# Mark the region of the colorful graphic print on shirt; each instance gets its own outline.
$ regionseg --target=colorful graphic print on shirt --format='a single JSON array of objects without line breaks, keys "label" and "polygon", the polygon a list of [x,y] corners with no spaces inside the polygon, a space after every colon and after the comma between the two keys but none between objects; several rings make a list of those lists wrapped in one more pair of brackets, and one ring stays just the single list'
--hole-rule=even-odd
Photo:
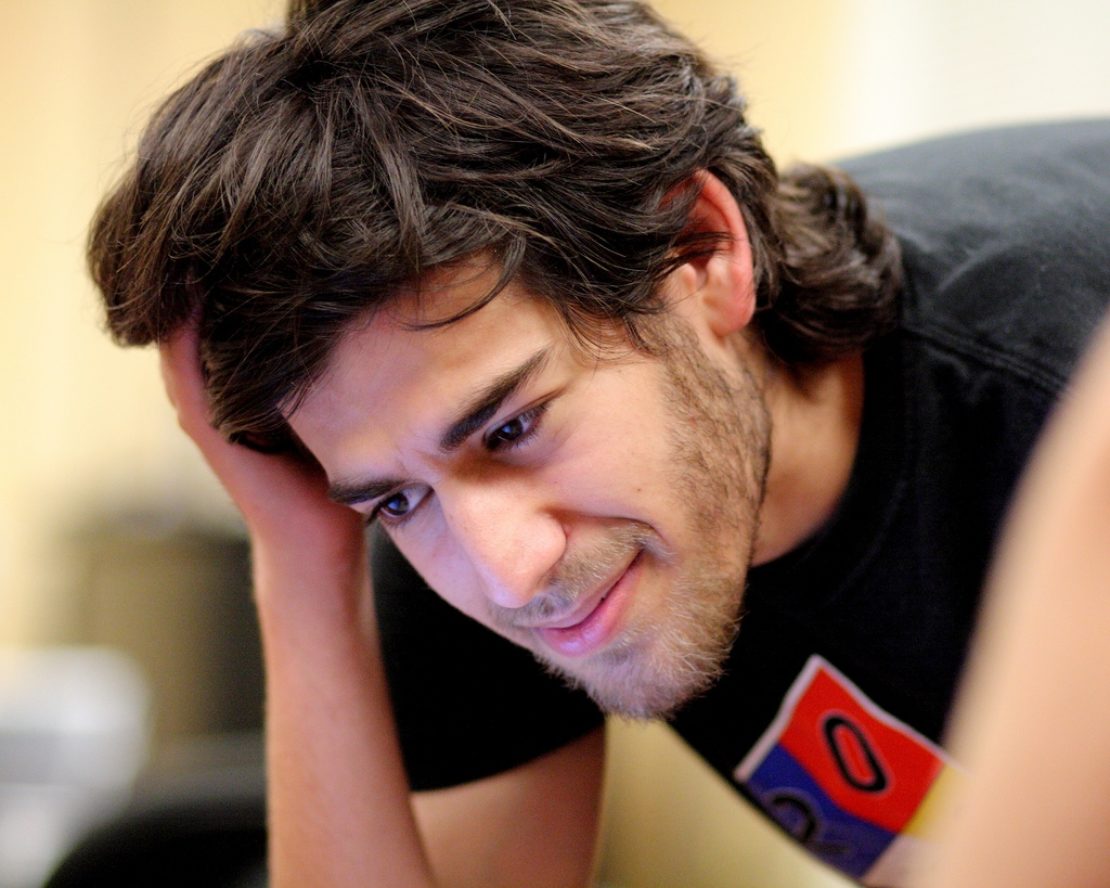
[{"label": "colorful graphic print on shirt", "polygon": [[863,884],[896,888],[904,883],[908,858],[932,835],[937,811],[950,796],[952,787],[960,778],[960,771],[941,748],[877,706],[861,690],[821,656],[813,654],[791,686],[775,719],[733,772],[736,780],[747,788],[769,816],[820,859]]}]

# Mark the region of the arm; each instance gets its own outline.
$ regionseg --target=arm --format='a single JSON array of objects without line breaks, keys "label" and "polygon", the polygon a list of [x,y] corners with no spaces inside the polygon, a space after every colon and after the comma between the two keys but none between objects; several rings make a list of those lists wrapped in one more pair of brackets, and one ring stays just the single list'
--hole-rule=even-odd
[{"label": "arm", "polygon": [[453,888],[544,886],[566,888],[591,884],[599,811],[604,752],[604,729],[599,728],[582,738],[533,761],[505,773],[458,787],[415,794],[414,808],[436,873]]},{"label": "arm", "polygon": [[[163,347],[163,373],[182,426],[198,446],[243,515],[250,536],[266,673],[267,753],[271,874],[274,887],[327,886],[536,885],[586,885],[592,860],[601,756],[600,738],[590,737],[506,774],[423,799],[418,805],[427,843],[419,833],[402,766],[377,642],[361,520],[355,513],[328,500],[320,469],[288,456],[263,455],[226,442],[208,422],[194,333],[186,330]],[[428,852],[443,880],[437,884]],[[502,882],[483,879],[494,872]]]},{"label": "arm", "polygon": [[1110,327],[1106,327],[1084,364],[1072,390],[1041,443],[1022,488],[991,583],[991,596],[968,685],[957,716],[956,751],[970,766],[974,781],[953,818],[936,867],[922,874],[921,884],[960,888],[964,886],[1005,885],[1009,888],[1055,885],[1083,888],[1110,883],[1110,594]]},{"label": "arm", "polygon": [[208,422],[194,334],[188,330],[163,347],[163,367],[167,390],[184,430],[194,440],[240,510],[250,533],[266,675],[267,764],[271,870],[275,887],[364,885],[431,886],[431,873],[415,827],[393,731],[371,618],[361,526],[357,516],[327,500],[318,471],[289,457],[264,455],[227,443]]}]

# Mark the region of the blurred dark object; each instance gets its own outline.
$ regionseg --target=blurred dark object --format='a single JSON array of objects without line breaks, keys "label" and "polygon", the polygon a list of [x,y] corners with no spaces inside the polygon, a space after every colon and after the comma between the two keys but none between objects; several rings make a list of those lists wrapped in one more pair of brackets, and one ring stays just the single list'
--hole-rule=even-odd
[{"label": "blurred dark object", "polygon": [[152,690],[152,751],[155,763],[167,747],[192,737],[261,730],[263,683],[259,637],[251,594],[248,541],[233,530],[206,527],[153,512],[92,517],[67,539],[76,563],[72,603],[61,630],[63,643],[108,645],[129,654],[141,667]]},{"label": "blurred dark object", "polygon": [[46,888],[187,888],[264,888],[267,884],[264,768],[261,734],[208,738],[177,746],[163,760],[163,764],[142,780],[131,803],[120,814],[96,828],[70,851],[46,884]]},{"label": "blurred dark object", "polygon": [[215,888],[264,888],[266,843],[262,721],[263,678],[259,637],[251,592],[249,550],[245,536],[232,529],[204,526],[165,513],[92,515],[63,539],[74,559],[73,589],[58,631],[59,643],[107,645],[125,653],[141,668],[151,692],[151,756],[130,800],[122,809],[104,810],[104,816],[65,853],[48,884],[52,888],[211,886]]}]

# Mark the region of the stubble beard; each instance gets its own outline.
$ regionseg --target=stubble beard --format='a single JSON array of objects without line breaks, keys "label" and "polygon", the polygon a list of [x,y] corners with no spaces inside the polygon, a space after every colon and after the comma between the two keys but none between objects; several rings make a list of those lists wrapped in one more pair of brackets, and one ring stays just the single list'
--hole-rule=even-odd
[{"label": "stubble beard", "polygon": [[676,568],[676,579],[663,596],[657,617],[648,625],[634,624],[603,650],[571,666],[557,662],[541,650],[532,649],[542,665],[572,686],[584,689],[604,711],[633,719],[668,718],[693,698],[707,691],[721,676],[739,629],[742,595],[756,537],[759,511],[764,497],[770,446],[770,420],[760,387],[740,358],[732,379],[706,359],[692,331],[675,321],[661,323],[666,404],[671,430],[669,483],[697,543],[696,551],[675,554],[664,549],[651,528],[633,521],[615,528],[604,540],[561,566],[557,607],[567,607],[581,589],[583,594],[611,569],[640,552],[644,567]]}]

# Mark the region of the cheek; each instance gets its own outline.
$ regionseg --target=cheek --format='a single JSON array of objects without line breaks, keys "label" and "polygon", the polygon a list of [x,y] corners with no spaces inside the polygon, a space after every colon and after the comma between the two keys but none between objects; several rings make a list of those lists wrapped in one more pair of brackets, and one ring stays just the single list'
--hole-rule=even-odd
[{"label": "cheek", "polygon": [[415,527],[407,527],[392,538],[401,553],[439,598],[457,612],[510,641],[521,645],[521,640],[507,635],[493,621],[490,602],[486,594],[486,588],[462,547],[436,524],[434,533],[430,532],[433,526],[431,522],[417,531]]},{"label": "cheek", "polygon": [[671,455],[670,443],[672,435],[661,393],[663,389],[659,368],[636,365],[629,367],[616,367],[601,371],[592,381],[584,413],[575,423],[568,449],[574,464],[567,467],[567,477],[587,479],[592,489],[611,501],[614,506],[634,500],[651,503],[665,491]]},{"label": "cheek", "polygon": [[488,602],[475,586],[462,578],[456,573],[440,570],[431,573],[425,577],[433,589],[447,604],[470,619],[496,632],[490,618]]},{"label": "cheek", "polygon": [[667,445],[667,430],[641,422],[620,426],[610,426],[600,434],[595,426],[575,436],[574,457],[563,462],[560,469],[567,492],[592,513],[642,518],[671,495],[669,480],[673,461]]},{"label": "cheek", "polygon": [[491,617],[489,601],[481,592],[476,584],[463,579],[457,573],[441,570],[424,575],[431,588],[451,607],[492,632],[517,644],[521,643],[520,639],[511,637],[495,624]]},{"label": "cheek", "polygon": [[436,534],[434,543],[423,542],[416,534],[409,535],[401,533],[393,539],[399,550],[430,587],[449,605],[472,619],[487,625],[489,620],[487,604],[466,561],[453,550],[449,541],[441,534]]}]

